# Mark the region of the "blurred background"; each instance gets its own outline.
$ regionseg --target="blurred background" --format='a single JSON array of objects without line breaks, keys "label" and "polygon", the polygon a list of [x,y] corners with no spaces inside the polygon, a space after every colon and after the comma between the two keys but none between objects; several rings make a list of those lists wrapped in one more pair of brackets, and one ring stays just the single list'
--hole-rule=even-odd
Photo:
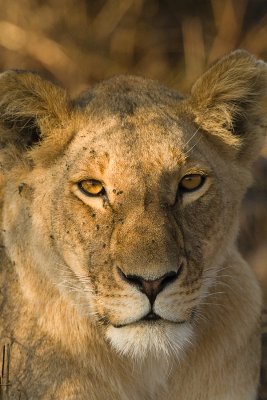
[{"label": "blurred background", "polygon": [[[195,79],[212,63],[226,53],[237,48],[244,48],[267,62],[267,0],[45,0],[0,0],[0,70],[13,68],[39,71],[46,77],[65,87],[74,96],[96,82],[116,74],[129,73],[156,79],[184,93],[188,92]],[[265,306],[267,303],[267,160],[267,145],[262,152],[262,158],[256,163],[254,168],[255,182],[247,195],[242,209],[239,245],[244,255],[249,261],[256,272],[264,291]],[[261,400],[267,399],[267,393],[263,387]],[[264,337],[267,344],[267,319]],[[266,347],[265,362],[267,371],[267,346]],[[267,372],[265,378],[267,384]]]},{"label": "blurred background", "polygon": [[0,65],[2,69],[17,68],[43,71],[47,76],[56,80],[74,95],[92,83],[115,74],[130,73],[157,79],[182,91],[186,91],[207,66],[226,53],[236,48],[244,48],[265,60],[267,56],[267,0],[45,0],[0,0]]}]

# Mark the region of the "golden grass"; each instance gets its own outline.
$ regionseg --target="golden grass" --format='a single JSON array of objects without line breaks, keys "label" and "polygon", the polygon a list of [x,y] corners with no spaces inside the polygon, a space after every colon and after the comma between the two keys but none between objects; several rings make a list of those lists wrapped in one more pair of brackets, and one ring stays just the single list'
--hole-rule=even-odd
[{"label": "golden grass", "polygon": [[267,6],[264,7],[264,0],[197,0],[193,1],[149,0],[38,0],[0,0],[0,57],[2,69],[15,68],[40,70],[66,87],[73,95],[94,82],[115,74],[130,73],[151,77],[186,91],[209,64],[224,54],[238,47],[245,48],[260,57],[267,57]]}]

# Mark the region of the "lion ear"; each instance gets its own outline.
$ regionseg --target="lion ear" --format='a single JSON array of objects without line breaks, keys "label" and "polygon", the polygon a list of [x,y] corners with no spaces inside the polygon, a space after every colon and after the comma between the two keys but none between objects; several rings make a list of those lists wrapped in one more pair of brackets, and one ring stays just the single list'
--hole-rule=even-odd
[{"label": "lion ear", "polygon": [[0,140],[2,148],[11,147],[16,149],[17,153],[24,152],[38,143],[48,139],[63,125],[68,113],[68,102],[64,90],[43,79],[37,74],[24,71],[8,71],[0,74]]},{"label": "lion ear", "polygon": [[224,57],[199,78],[192,88],[191,92],[191,96],[188,100],[189,110],[191,114],[193,113],[196,124],[209,134],[224,142],[236,150],[239,159],[249,162],[254,160],[257,156],[263,144],[267,126],[267,65],[262,61],[258,61],[251,55],[245,51],[238,50]]}]

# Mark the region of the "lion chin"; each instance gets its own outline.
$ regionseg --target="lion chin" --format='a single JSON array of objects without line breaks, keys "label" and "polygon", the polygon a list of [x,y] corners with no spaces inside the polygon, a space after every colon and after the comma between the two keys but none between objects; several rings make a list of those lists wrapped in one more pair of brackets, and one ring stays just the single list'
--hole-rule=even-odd
[{"label": "lion chin", "polygon": [[193,330],[192,326],[188,321],[181,324],[163,321],[157,322],[152,322],[139,322],[121,327],[115,327],[111,325],[107,328],[106,334],[106,338],[117,352],[122,355],[139,361],[144,360],[150,357],[157,358],[163,358],[170,359],[170,356],[174,356],[178,360],[182,358],[185,350],[191,343],[193,338]]}]

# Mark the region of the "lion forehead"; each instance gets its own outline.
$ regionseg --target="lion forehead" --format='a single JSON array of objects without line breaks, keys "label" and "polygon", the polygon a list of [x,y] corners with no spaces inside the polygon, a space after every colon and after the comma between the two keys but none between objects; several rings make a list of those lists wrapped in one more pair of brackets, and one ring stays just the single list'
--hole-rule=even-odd
[{"label": "lion forehead", "polygon": [[145,109],[149,106],[171,106],[175,105],[182,100],[182,96],[175,91],[168,88],[156,82],[151,80],[133,76],[117,76],[97,84],[94,88],[86,92],[73,101],[74,106],[85,111],[94,112],[101,115],[106,114],[118,115],[123,118],[133,115],[137,109],[140,110],[141,108]]}]

